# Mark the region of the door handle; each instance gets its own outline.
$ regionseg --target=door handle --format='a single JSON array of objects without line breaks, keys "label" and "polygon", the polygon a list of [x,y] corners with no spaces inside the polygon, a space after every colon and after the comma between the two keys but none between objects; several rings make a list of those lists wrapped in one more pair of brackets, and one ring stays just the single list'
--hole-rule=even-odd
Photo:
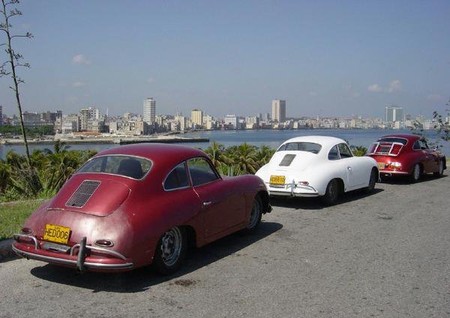
[{"label": "door handle", "polygon": [[212,201],[204,201],[203,204],[204,207],[210,206],[212,203]]}]

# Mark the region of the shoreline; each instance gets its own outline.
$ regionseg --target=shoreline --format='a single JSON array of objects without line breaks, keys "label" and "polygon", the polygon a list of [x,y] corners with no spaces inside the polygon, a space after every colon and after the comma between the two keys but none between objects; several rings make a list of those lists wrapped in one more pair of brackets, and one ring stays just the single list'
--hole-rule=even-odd
[{"label": "shoreline", "polygon": [[[191,137],[170,137],[166,136],[150,137],[101,137],[97,136],[95,137],[61,138],[37,140],[33,139],[28,141],[28,144],[37,145],[49,145],[53,144],[58,140],[67,144],[112,144],[121,145],[139,143],[197,143],[210,142],[209,138]],[[24,145],[23,139],[0,139],[0,145]]]}]

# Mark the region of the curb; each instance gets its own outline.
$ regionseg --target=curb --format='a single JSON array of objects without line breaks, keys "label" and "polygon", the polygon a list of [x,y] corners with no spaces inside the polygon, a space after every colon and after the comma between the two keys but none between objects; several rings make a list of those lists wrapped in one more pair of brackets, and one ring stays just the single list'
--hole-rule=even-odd
[{"label": "curb", "polygon": [[12,247],[13,239],[8,239],[0,241],[0,262],[4,261],[11,258],[15,257],[17,255],[12,251]]}]

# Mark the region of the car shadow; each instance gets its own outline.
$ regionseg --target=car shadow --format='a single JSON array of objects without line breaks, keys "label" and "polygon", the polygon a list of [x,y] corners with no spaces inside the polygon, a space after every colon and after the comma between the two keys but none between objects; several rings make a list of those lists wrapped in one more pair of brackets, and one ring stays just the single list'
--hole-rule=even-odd
[{"label": "car shadow", "polygon": [[391,184],[396,185],[394,184],[405,185],[412,185],[416,183],[428,182],[448,177],[449,176],[445,174],[439,177],[437,177],[431,174],[423,174],[418,182],[412,182],[409,178],[408,176],[399,176],[387,177],[383,178],[381,182],[387,184]]},{"label": "car shadow", "polygon": [[74,286],[81,288],[90,289],[93,293],[100,292],[134,293],[145,291],[156,285],[169,281],[174,281],[170,284],[186,287],[196,283],[194,281],[181,278],[187,274],[209,265],[241,250],[267,237],[280,230],[283,226],[278,223],[262,221],[259,227],[253,232],[248,234],[241,232],[235,233],[221,239],[201,248],[190,248],[187,258],[179,271],[172,275],[168,276],[163,276],[158,274],[149,266],[122,273],[98,273],[90,272],[80,273],[73,269],[58,266],[49,264],[31,269],[31,274],[36,277],[45,280],[56,283]]},{"label": "car shadow", "polygon": [[[277,207],[275,206],[299,210],[297,209],[310,210],[320,210],[330,208],[322,202],[320,198],[316,197],[312,198],[296,197],[292,197],[274,198],[272,197],[270,202],[272,206]],[[357,190],[346,193],[342,195],[336,204],[337,205],[355,201],[377,194],[385,190],[378,188],[376,188],[368,194],[365,190]]]}]

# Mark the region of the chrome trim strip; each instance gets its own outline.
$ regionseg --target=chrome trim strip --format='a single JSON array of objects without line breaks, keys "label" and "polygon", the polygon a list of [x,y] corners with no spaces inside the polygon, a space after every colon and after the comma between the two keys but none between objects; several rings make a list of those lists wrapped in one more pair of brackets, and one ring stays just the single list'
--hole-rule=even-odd
[{"label": "chrome trim strip", "polygon": [[[114,256],[123,260],[126,260],[126,257],[119,253],[115,251],[109,250],[105,248],[98,247],[89,245],[86,245],[86,249],[99,252],[113,256]],[[70,256],[75,256],[75,249],[80,248],[80,244],[76,244],[70,248]]]}]

